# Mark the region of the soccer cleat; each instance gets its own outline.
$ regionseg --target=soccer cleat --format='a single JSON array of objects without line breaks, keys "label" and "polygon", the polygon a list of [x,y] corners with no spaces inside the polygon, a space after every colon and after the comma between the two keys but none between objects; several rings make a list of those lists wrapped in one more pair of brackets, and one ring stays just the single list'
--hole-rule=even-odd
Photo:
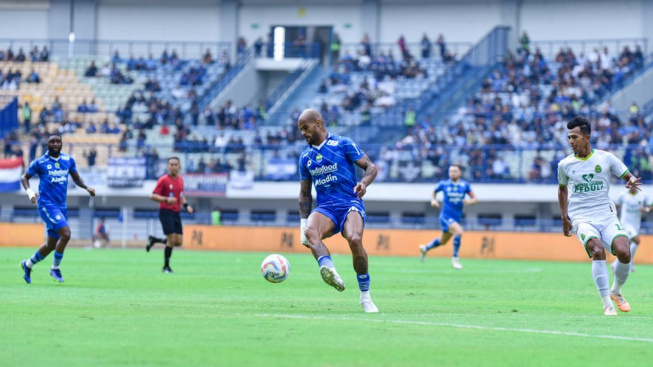
[{"label": "soccer cleat", "polygon": [[343,281],[335,269],[336,268],[330,268],[326,266],[320,267],[320,272],[322,277],[325,282],[333,287],[337,290],[341,292],[345,290],[345,285]]},{"label": "soccer cleat", "polygon": [[371,299],[370,297],[361,297],[360,302],[361,305],[365,313],[378,313],[378,309]]},{"label": "soccer cleat", "polygon": [[154,243],[155,239],[153,236],[149,236],[148,238],[148,242],[146,246],[146,252],[149,252],[152,247],[154,246],[155,242]]},{"label": "soccer cleat", "polygon": [[168,266],[164,266],[162,270],[163,273],[173,273],[173,270]]},{"label": "soccer cleat", "polygon": [[616,316],[617,314],[613,306],[609,305],[611,306],[604,306],[604,315],[609,316]]},{"label": "soccer cleat", "polygon": [[425,262],[425,258],[428,250],[427,250],[425,245],[421,245],[419,246],[420,256],[420,260],[421,262]]},{"label": "soccer cleat", "polygon": [[22,260],[20,264],[21,269],[25,272],[24,273],[23,277],[27,284],[31,284],[31,268],[27,267],[26,262],[26,260]]},{"label": "soccer cleat", "polygon": [[615,302],[619,310],[623,312],[629,312],[631,308],[629,304],[621,294],[615,294],[611,293],[610,295],[611,299]]},{"label": "soccer cleat", "polygon": [[459,270],[463,268],[463,267],[460,263],[458,258],[454,257],[453,259],[452,257],[452,264],[453,268]]},{"label": "soccer cleat", "polygon": [[64,282],[64,279],[61,273],[60,269],[50,269],[50,274],[53,278],[55,282],[62,283]]}]

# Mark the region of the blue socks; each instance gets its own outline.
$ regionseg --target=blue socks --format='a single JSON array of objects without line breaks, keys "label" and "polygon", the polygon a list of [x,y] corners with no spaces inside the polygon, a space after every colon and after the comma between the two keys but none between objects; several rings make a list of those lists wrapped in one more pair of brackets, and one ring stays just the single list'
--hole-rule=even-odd
[{"label": "blue socks", "polygon": [[317,259],[318,263],[320,267],[325,266],[329,268],[334,268],[334,265],[332,260],[330,256],[328,255],[324,255],[326,256],[321,256],[321,257]]},{"label": "blue socks", "polygon": [[370,285],[370,278],[369,274],[360,274],[362,275],[357,275],[357,277],[359,288],[361,292],[365,292],[369,291]]},{"label": "blue socks", "polygon": [[54,257],[53,262],[52,269],[58,269],[64,255],[63,253],[60,253],[55,250],[54,253]]},{"label": "blue socks", "polygon": [[426,246],[426,250],[430,250],[431,249],[439,246],[440,244],[440,238],[437,238],[433,240],[427,245]]},{"label": "blue socks", "polygon": [[26,261],[26,265],[28,268],[32,268],[33,265],[43,260],[46,257],[44,257],[40,254],[38,250],[37,250],[31,258]]},{"label": "blue socks", "polygon": [[454,236],[453,245],[453,257],[456,258],[458,257],[459,250],[461,245],[461,236]]}]

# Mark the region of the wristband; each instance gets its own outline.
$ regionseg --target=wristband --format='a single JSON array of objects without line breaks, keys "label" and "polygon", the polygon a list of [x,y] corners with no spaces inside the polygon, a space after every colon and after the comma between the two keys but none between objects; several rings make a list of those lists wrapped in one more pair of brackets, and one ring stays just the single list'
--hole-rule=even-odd
[{"label": "wristband", "polygon": [[302,229],[307,227],[307,219],[300,219],[300,226]]},{"label": "wristband", "polygon": [[30,200],[36,196],[35,192],[30,188],[27,188],[25,191],[28,196]]},{"label": "wristband", "polygon": [[188,203],[184,203],[183,206],[187,211],[188,209],[189,204]]}]

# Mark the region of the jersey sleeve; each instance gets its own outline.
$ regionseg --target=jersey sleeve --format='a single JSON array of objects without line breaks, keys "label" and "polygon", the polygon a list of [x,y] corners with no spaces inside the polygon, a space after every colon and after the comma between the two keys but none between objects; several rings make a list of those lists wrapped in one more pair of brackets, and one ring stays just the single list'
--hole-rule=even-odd
[{"label": "jersey sleeve", "polygon": [[39,174],[38,167],[38,159],[34,159],[28,168],[26,172],[28,174],[31,176],[35,176],[35,175]]},{"label": "jersey sleeve", "polygon": [[78,172],[76,167],[76,163],[73,157],[70,157],[70,164],[69,173],[76,173]]},{"label": "jersey sleeve", "polygon": [[466,188],[466,192],[464,193],[468,194],[472,192],[471,184],[468,182],[467,181]]},{"label": "jersey sleeve", "polygon": [[153,193],[158,195],[165,196],[166,196],[163,191],[164,187],[164,182],[163,178],[160,178],[157,182],[157,183],[153,191]]},{"label": "jersey sleeve", "polygon": [[350,160],[353,162],[355,162],[359,160],[365,156],[365,153],[360,150],[358,146],[350,139],[344,139],[342,140],[343,148],[345,152],[345,156]]},{"label": "jersey sleeve", "polygon": [[628,172],[629,171],[625,164],[618,158],[611,153],[608,153],[608,159],[610,170],[612,174],[619,177],[619,178],[623,178]]},{"label": "jersey sleeve", "polygon": [[303,161],[304,155],[301,155],[298,162],[299,168],[300,181],[301,180],[311,180],[311,178],[312,178],[308,169],[302,161]]},{"label": "jersey sleeve", "polygon": [[443,190],[444,188],[444,186],[441,180],[436,186],[434,190],[435,193],[437,193]]},{"label": "jersey sleeve", "polygon": [[558,167],[558,180],[559,186],[561,186],[566,187],[568,184],[568,177],[564,169],[564,165],[563,164],[559,164]]}]

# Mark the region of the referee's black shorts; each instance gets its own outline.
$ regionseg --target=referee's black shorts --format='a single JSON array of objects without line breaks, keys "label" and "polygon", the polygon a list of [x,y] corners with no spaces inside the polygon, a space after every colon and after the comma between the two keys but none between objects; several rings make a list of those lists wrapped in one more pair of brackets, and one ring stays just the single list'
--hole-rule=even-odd
[{"label": "referee's black shorts", "polygon": [[159,209],[159,217],[162,227],[163,231],[165,235],[176,234],[183,234],[182,222],[181,221],[180,212],[176,212],[168,209]]}]

